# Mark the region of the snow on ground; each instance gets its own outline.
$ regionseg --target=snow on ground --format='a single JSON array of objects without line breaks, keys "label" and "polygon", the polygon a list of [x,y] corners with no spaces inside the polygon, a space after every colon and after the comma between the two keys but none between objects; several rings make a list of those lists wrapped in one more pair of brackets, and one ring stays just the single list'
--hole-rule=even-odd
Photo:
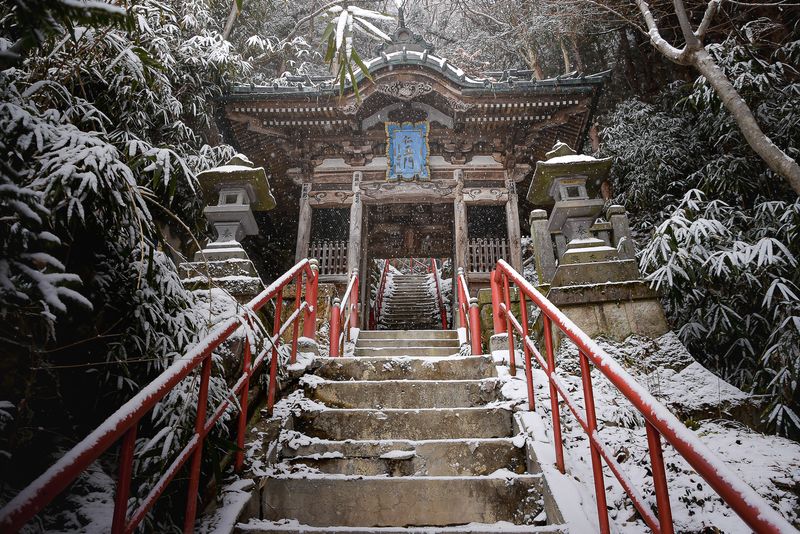
[{"label": "snow on ground", "polygon": [[[721,419],[737,409],[753,408],[752,400],[748,395],[720,379],[694,361],[673,333],[669,333],[655,341],[632,337],[622,343],[599,341],[600,346],[619,361],[654,395],[690,424],[706,445],[793,524],[800,527],[800,444],[780,437],[758,433],[738,421]],[[647,502],[656,510],[646,437],[641,416],[596,368],[592,372],[600,436]],[[664,453],[674,520],[677,532],[698,532],[714,528],[730,533],[750,531],[670,445],[665,445]],[[579,489],[585,514],[596,521],[593,483],[587,439],[581,427],[562,402],[561,416],[566,467],[573,480],[583,487]],[[611,520],[617,532],[636,533],[649,531],[609,469],[604,469]],[[537,415],[522,416],[530,427],[541,426],[538,440],[548,440],[547,449],[552,450],[552,422],[546,374],[534,364],[533,373]],[[571,344],[564,342],[557,355],[558,373],[580,410],[584,407],[577,351]],[[501,373],[505,382],[501,393],[518,402],[517,410],[527,410],[527,392],[523,369],[523,357],[521,353],[515,357],[518,365],[517,376]],[[496,351],[493,355],[496,362],[508,361],[508,351]],[[540,460],[552,463],[552,456]]]}]

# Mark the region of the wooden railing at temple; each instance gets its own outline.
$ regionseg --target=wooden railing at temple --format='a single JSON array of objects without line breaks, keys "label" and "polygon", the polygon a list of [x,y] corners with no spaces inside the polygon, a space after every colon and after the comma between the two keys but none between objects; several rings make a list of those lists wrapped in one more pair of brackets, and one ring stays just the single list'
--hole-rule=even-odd
[{"label": "wooden railing at temple", "polygon": [[378,286],[376,295],[375,296],[374,306],[371,311],[371,314],[369,328],[373,330],[377,328],[377,324],[380,320],[383,309],[383,303],[385,298],[386,284],[388,280],[388,276],[391,265],[391,260],[387,259],[384,259]]},{"label": "wooden railing at temple", "polygon": [[436,296],[436,300],[439,311],[443,331],[446,330],[448,324],[446,311],[443,298],[438,264],[435,259],[431,259],[430,270],[433,277]]},{"label": "wooden railing at temple", "polygon": [[348,242],[337,240],[319,240],[310,242],[308,257],[318,259],[319,263],[319,276],[347,275],[347,252]]},{"label": "wooden railing at temple", "polygon": [[468,272],[486,274],[490,273],[499,259],[507,259],[509,256],[508,242],[506,238],[470,238],[468,244]]}]

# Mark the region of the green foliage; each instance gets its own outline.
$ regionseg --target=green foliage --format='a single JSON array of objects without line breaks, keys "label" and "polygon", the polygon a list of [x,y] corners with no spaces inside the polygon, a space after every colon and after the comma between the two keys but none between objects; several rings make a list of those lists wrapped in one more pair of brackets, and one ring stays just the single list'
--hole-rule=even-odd
[{"label": "green foliage", "polygon": [[[69,447],[188,349],[211,327],[210,314],[199,315],[197,297],[184,289],[167,254],[175,254],[161,233],[178,215],[194,231],[205,231],[195,174],[232,156],[232,147],[218,144],[213,123],[213,103],[230,79],[249,71],[249,67],[220,36],[219,29],[205,1],[167,2],[144,0],[124,10],[101,2],[87,2],[85,17],[71,11],[73,3],[17,3],[13,12],[0,19],[0,49],[35,35],[35,45],[16,47],[15,67],[0,71],[0,302],[0,376],[4,424],[0,434],[0,499],[6,498],[43,469],[55,455]],[[139,491],[147,491],[193,429],[196,388],[191,376],[140,426],[135,469]],[[217,402],[229,391],[216,354],[209,402]],[[166,446],[159,442],[161,454],[150,457],[146,446],[167,427],[176,437]],[[40,9],[40,19],[25,14]],[[225,436],[221,423],[215,431]]]},{"label": "green foliage", "polygon": [[[800,241],[800,202],[750,149],[711,88],[701,78],[690,84],[678,84],[662,92],[658,105],[633,100],[622,103],[608,118],[604,150],[617,157],[613,178],[620,199],[631,212],[641,241],[640,266],[652,284],[663,292],[669,318],[697,359],[740,387],[768,397],[762,421],[775,432],[797,438],[800,434]],[[758,19],[742,28],[743,39],[732,38],[709,48],[756,114],[763,128],[777,144],[796,158],[800,152],[800,76],[786,61],[797,55],[798,28],[780,45],[766,51],[754,43],[767,22]]]}]

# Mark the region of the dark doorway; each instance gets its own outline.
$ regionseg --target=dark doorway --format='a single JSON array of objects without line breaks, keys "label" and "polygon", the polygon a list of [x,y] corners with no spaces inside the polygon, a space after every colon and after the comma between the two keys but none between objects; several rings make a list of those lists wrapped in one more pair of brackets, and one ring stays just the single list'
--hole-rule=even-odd
[{"label": "dark doorway", "polygon": [[454,215],[452,202],[440,204],[392,204],[372,205],[368,206],[368,243],[369,255],[373,258],[429,258],[433,257],[450,258],[453,252],[453,233]]}]

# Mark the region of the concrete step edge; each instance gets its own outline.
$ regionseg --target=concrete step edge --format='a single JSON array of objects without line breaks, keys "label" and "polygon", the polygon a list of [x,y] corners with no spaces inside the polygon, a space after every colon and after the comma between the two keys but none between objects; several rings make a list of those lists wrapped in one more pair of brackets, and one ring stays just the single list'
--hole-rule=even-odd
[{"label": "concrete step edge", "polygon": [[473,523],[466,525],[423,527],[363,527],[341,526],[312,526],[291,522],[252,519],[246,523],[237,523],[235,534],[256,534],[264,532],[281,532],[285,534],[295,534],[319,532],[366,534],[372,533],[381,534],[500,534],[504,532],[513,533],[522,533],[563,534],[569,532],[565,525],[544,525],[546,526],[504,524],[500,526],[496,523],[489,524]]}]

